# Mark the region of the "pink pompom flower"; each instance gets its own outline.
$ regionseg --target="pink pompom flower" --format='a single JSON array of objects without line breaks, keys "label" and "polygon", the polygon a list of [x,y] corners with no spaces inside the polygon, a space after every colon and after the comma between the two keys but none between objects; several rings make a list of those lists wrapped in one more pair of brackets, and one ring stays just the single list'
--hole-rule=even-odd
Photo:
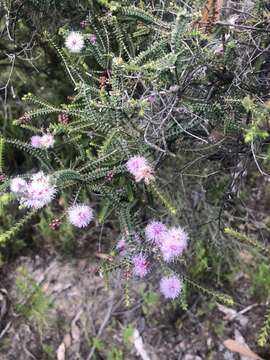
[{"label": "pink pompom flower", "polygon": [[79,32],[71,31],[68,35],[65,41],[65,46],[68,48],[70,52],[75,53],[80,53],[82,50],[84,46],[84,40],[83,35]]},{"label": "pink pompom flower", "polygon": [[169,230],[168,235],[173,238],[176,239],[180,240],[182,243],[184,248],[186,248],[187,247],[188,235],[183,228],[180,227],[182,226],[174,226]]},{"label": "pink pompom flower", "polygon": [[182,289],[182,283],[180,279],[176,276],[171,276],[169,277],[163,277],[160,282],[160,291],[164,296],[167,299],[173,299],[177,298],[180,294]]},{"label": "pink pompom flower", "polygon": [[162,253],[163,257],[165,261],[169,262],[173,260],[177,257],[182,255],[183,251],[186,249],[188,236],[187,234],[182,228],[178,227],[172,227],[168,232],[161,244],[160,249]]},{"label": "pink pompom flower", "polygon": [[32,147],[36,148],[47,149],[51,147],[53,147],[55,141],[53,135],[48,133],[41,136],[37,136],[37,135],[31,137],[31,143]]},{"label": "pink pompom flower", "polygon": [[145,231],[146,240],[151,242],[156,245],[159,246],[167,233],[168,229],[167,228],[163,223],[154,221],[152,222],[146,226]]},{"label": "pink pompom flower", "polygon": [[49,134],[44,134],[41,138],[40,143],[41,141],[41,147],[45,149],[49,149],[47,148],[53,147],[55,141],[53,135],[48,133]]},{"label": "pink pompom flower", "polygon": [[30,142],[31,140],[31,143],[32,147],[36,148],[40,148],[42,147],[41,140],[41,136],[35,135],[36,136],[32,136]]},{"label": "pink pompom flower", "polygon": [[149,263],[147,259],[147,257],[142,254],[137,254],[139,255],[134,255],[132,259],[133,267],[133,271],[134,275],[139,277],[142,278],[146,276],[149,271]]},{"label": "pink pompom flower", "polygon": [[152,181],[154,181],[154,172],[152,168],[145,157],[137,155],[132,157],[127,161],[126,165],[127,169],[134,177],[136,182],[139,182],[143,180],[146,184],[148,184]]},{"label": "pink pompom flower", "polygon": [[155,180],[154,176],[154,172],[151,166],[147,165],[144,167],[140,168],[135,176],[135,181],[138,182],[142,181],[142,179],[145,183],[145,184],[149,185],[150,183],[151,182]]},{"label": "pink pompom flower", "polygon": [[141,168],[147,165],[148,163],[146,158],[142,156],[137,155],[130,158],[127,162],[126,167],[127,165],[127,170],[133,175],[135,176],[140,168]]},{"label": "pink pompom flower", "polygon": [[39,209],[43,207],[51,202],[55,196],[56,192],[56,188],[54,184],[53,184],[49,175],[45,175],[42,171],[32,176],[31,181],[27,186],[20,200],[21,204],[27,207],[30,207],[35,209]]},{"label": "pink pompom flower", "polygon": [[188,239],[188,235],[187,233],[182,227],[178,226],[179,227],[172,227],[168,232],[168,236],[179,241],[181,244],[184,252],[185,249],[186,251]]},{"label": "pink pompom flower", "polygon": [[16,177],[12,179],[10,183],[10,188],[11,192],[18,193],[22,193],[26,190],[27,186],[27,182],[22,178],[20,177]]},{"label": "pink pompom flower", "polygon": [[93,220],[94,216],[93,214],[93,210],[90,206],[83,204],[76,204],[68,209],[68,218],[70,223],[75,226],[79,228],[83,228],[89,225],[89,223]]}]

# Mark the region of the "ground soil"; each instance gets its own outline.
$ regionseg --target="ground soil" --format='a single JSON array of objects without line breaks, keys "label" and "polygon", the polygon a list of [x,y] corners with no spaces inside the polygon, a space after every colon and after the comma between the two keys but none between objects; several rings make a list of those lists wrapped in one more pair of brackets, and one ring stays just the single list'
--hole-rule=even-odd
[{"label": "ground soil", "polygon": [[[185,311],[158,298],[153,304],[145,301],[143,295],[149,290],[149,286],[131,282],[129,286],[130,305],[127,305],[120,273],[114,272],[107,287],[106,283],[96,271],[96,264],[86,259],[68,261],[52,256],[36,256],[32,258],[28,256],[19,258],[3,270],[1,286],[1,298],[0,360],[55,359],[59,360],[96,359],[144,359],[161,360],[169,359],[198,360],[202,359],[225,360],[249,359],[228,350],[222,342],[229,338],[244,342],[264,359],[270,359],[270,353],[267,349],[263,352],[256,344],[256,337],[265,309],[264,305],[247,296],[248,279],[241,273],[236,276],[234,291],[235,305],[219,309],[214,301],[194,294],[189,300],[189,309]],[[41,330],[40,330],[34,316],[27,317],[19,313],[17,304],[28,299],[20,298],[15,282],[18,275],[17,269],[23,266],[52,301],[52,307]],[[130,327],[138,335],[137,343],[128,331]],[[234,309],[237,313],[236,317],[231,314]],[[244,314],[238,313],[245,309]]]}]

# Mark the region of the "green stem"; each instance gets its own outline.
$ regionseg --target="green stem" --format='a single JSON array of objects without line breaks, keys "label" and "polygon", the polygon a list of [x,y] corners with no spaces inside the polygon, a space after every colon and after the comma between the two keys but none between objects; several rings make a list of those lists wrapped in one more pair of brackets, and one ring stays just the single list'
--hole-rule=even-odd
[{"label": "green stem", "polygon": [[174,216],[177,212],[177,209],[171,205],[171,204],[167,198],[165,196],[156,186],[153,182],[149,185],[149,187],[156,196],[160,199],[162,203],[170,213],[170,214]]}]

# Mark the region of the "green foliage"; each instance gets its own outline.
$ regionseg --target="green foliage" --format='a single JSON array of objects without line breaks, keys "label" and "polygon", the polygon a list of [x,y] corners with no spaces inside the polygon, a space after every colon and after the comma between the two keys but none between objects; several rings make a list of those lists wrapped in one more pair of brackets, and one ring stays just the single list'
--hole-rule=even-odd
[{"label": "green foliage", "polygon": [[122,351],[115,347],[113,347],[108,353],[108,360],[124,360],[124,355]]},{"label": "green foliage", "polygon": [[25,225],[26,224],[33,218],[36,213],[36,211],[29,211],[25,216],[20,219],[17,223],[8,230],[0,234],[0,244],[1,246],[6,245],[7,242],[14,238],[14,237]]},{"label": "green foliage", "polygon": [[256,265],[255,268],[250,271],[251,282],[251,286],[250,290],[252,294],[258,296],[262,298],[268,299],[270,296],[270,265],[267,263],[263,262]]},{"label": "green foliage", "polygon": [[270,249],[259,242],[251,238],[245,234],[234,230],[234,229],[229,228],[225,228],[224,231],[224,233],[235,238],[236,238],[242,242],[252,246],[263,254],[265,253],[268,254],[270,253]]},{"label": "green foliage", "polygon": [[126,347],[130,348],[131,344],[132,344],[132,340],[134,331],[134,328],[130,325],[126,326],[123,330],[123,342]]},{"label": "green foliage", "polygon": [[268,342],[270,334],[270,309],[268,309],[267,313],[266,313],[264,322],[259,334],[258,339],[258,345],[262,347],[266,346]]},{"label": "green foliage", "polygon": [[205,274],[209,269],[209,263],[208,265],[209,259],[209,255],[211,254],[208,254],[204,244],[203,241],[197,241],[195,245],[195,257],[192,261],[193,265],[190,270],[193,278],[203,278]]},{"label": "green foliage", "polygon": [[183,279],[185,279],[187,284],[195,288],[206,295],[215,299],[220,302],[224,303],[226,305],[233,305],[234,303],[234,301],[231,296],[214,291],[210,289],[204,287],[203,285],[196,283],[190,279],[186,277]]},{"label": "green foliage", "polygon": [[[52,230],[48,225],[54,218],[54,212],[50,209],[46,209],[43,213],[38,223],[34,227],[35,231],[33,235],[32,234],[33,241],[38,249],[43,243],[46,244],[53,249],[55,249],[64,255],[68,256],[72,256],[77,242],[73,227],[67,222],[63,222],[60,227],[57,231]],[[64,201],[64,199],[61,200]]]},{"label": "green foliage", "polygon": [[101,339],[93,337],[95,338],[92,339],[93,345],[97,350],[101,350],[104,349],[105,345],[103,341]]},{"label": "green foliage", "polygon": [[164,205],[171,215],[176,215],[177,210],[174,208],[164,194],[159,190],[155,184],[151,184],[150,190],[151,189],[153,193],[153,194],[157,196],[163,205]]},{"label": "green foliage", "polygon": [[218,337],[222,337],[220,338],[224,337],[225,329],[225,322],[223,321],[219,321],[216,325],[215,323],[214,330],[214,331]]},{"label": "green foliage", "polygon": [[45,152],[39,149],[37,149],[33,148],[30,144],[27,143],[16,139],[12,139],[6,138],[5,141],[6,143],[11,145],[15,147],[20,150],[27,152],[30,156],[32,156],[37,159],[46,170],[50,170],[51,169],[51,165],[48,162],[47,156],[46,156]]},{"label": "green foliage", "polygon": [[42,351],[47,355],[49,359],[54,359],[55,353],[55,351],[52,345],[44,343],[43,341],[42,343]]},{"label": "green foliage", "polygon": [[[0,265],[5,262],[6,258],[12,257],[20,253],[25,246],[24,238],[23,233],[21,230],[23,227],[30,223],[35,213],[31,212],[27,213],[14,224],[14,217],[15,213],[14,208],[14,201],[15,199],[14,194],[4,192],[0,194],[0,231],[1,229],[0,238],[1,240],[0,245],[1,249],[0,260]],[[8,187],[8,181],[7,184]]]},{"label": "green foliage", "polygon": [[171,42],[176,52],[177,52],[183,49],[182,48],[183,35],[187,29],[191,16],[185,9],[180,9],[178,13],[176,18],[174,27],[172,31],[172,37]]},{"label": "green foliage", "polygon": [[6,206],[10,204],[14,199],[14,195],[10,193],[2,193],[4,194],[0,195],[0,216],[3,216],[5,213],[4,209],[5,207]]},{"label": "green foliage", "polygon": [[242,104],[246,111],[250,114],[251,118],[251,125],[246,129],[245,136],[245,142],[252,142],[256,140],[262,140],[266,139],[269,135],[265,128],[267,126],[269,115],[269,109],[263,104],[258,104],[248,96],[242,100]]},{"label": "green foliage", "polygon": [[123,18],[128,18],[140,21],[148,25],[158,26],[158,30],[166,29],[170,29],[170,25],[163,22],[159,19],[152,15],[150,13],[143,10],[134,6],[131,6],[127,7],[123,7],[119,8],[118,15],[125,17]]},{"label": "green foliage", "polygon": [[2,137],[0,137],[0,173],[3,173],[4,171],[4,155],[5,143],[5,139]]},{"label": "green foliage", "polygon": [[143,302],[142,309],[144,313],[146,316],[150,315],[154,312],[155,312],[158,306],[159,302],[159,296],[157,293],[157,292],[150,288],[148,291],[144,291],[146,290],[144,288],[141,293],[143,298]]},{"label": "green foliage", "polygon": [[[270,267],[269,263],[261,261],[260,257],[255,264],[248,270],[251,281],[250,291],[252,295],[269,300],[270,294]],[[269,255],[269,248],[264,246],[257,241],[240,232],[238,232],[230,228],[225,228],[225,233],[236,238],[245,243],[250,245],[258,251],[260,255]],[[258,345],[264,347],[267,343],[269,337],[270,327],[270,314],[269,309],[266,314],[264,323],[259,333],[258,338]]]},{"label": "green foliage", "polygon": [[187,291],[187,287],[185,282],[184,282],[182,287],[181,294],[180,298],[179,299],[180,306],[182,310],[187,311],[188,309],[187,295],[188,295]]},{"label": "green foliage", "polygon": [[37,327],[41,336],[45,327],[46,327],[51,320],[50,313],[52,303],[49,297],[45,293],[41,285],[35,281],[27,269],[23,267],[19,267],[17,270],[16,287],[18,302],[16,305],[16,311],[20,314],[26,317],[29,321],[33,321]]}]

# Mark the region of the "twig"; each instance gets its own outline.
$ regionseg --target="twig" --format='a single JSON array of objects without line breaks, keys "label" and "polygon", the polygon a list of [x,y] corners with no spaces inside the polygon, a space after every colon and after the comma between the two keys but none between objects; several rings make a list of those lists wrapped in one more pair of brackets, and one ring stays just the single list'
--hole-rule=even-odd
[{"label": "twig", "polygon": [[[109,304],[108,310],[102,324],[101,325],[95,338],[98,339],[99,339],[111,316],[113,308],[114,303],[113,300],[113,296]],[[93,357],[96,347],[94,344],[90,352],[87,357],[86,360],[90,360]]]},{"label": "twig", "polygon": [[218,25],[231,27],[235,27],[241,29],[253,30],[256,31],[270,33],[270,29],[265,29],[251,26],[236,24],[228,23],[219,21],[214,24]]}]

